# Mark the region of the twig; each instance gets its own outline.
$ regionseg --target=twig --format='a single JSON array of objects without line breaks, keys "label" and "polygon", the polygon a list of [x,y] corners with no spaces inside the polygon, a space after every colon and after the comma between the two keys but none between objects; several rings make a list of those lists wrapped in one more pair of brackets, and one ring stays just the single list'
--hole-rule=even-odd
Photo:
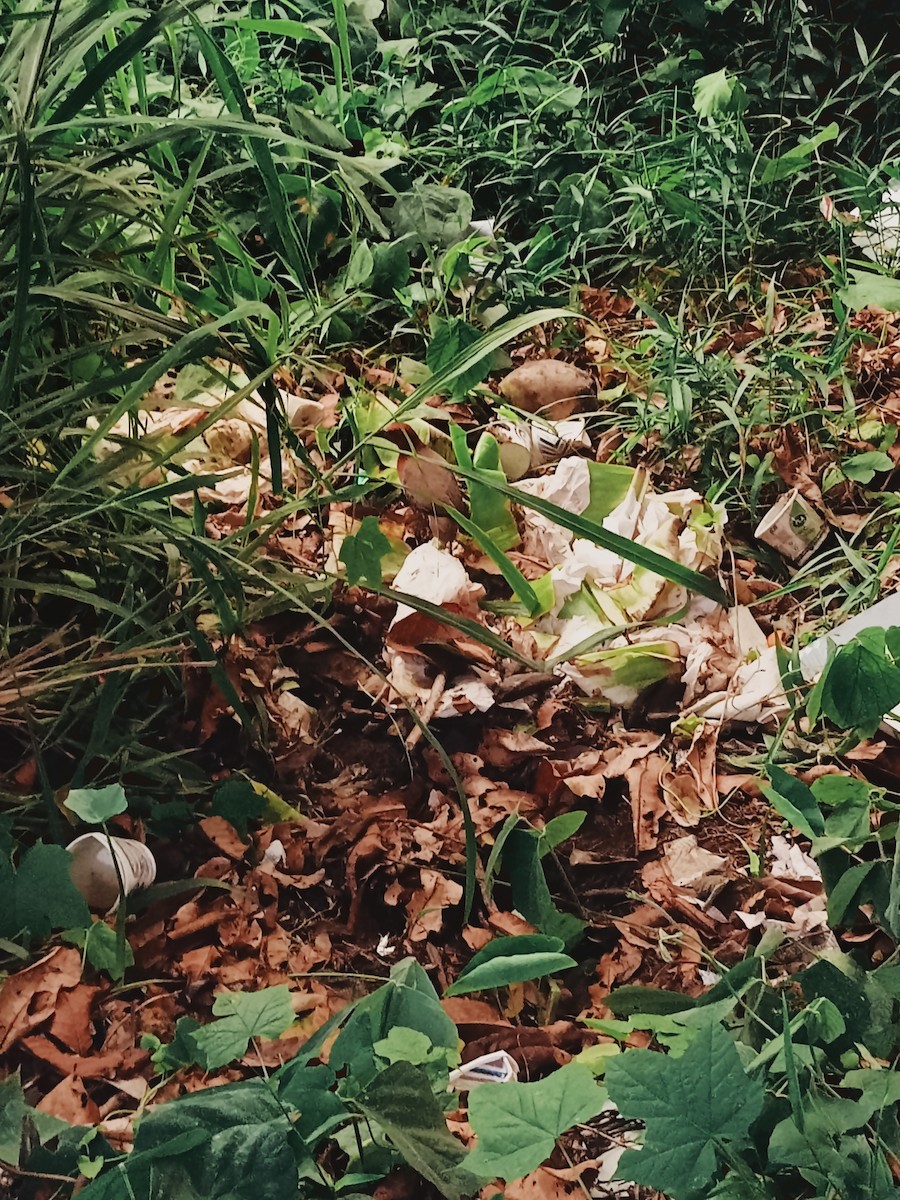
[{"label": "twig", "polygon": [[418,742],[437,709],[439,703],[444,691],[446,683],[446,676],[444,672],[440,672],[435,679],[419,718],[419,720],[405,740],[406,749],[412,749]]}]

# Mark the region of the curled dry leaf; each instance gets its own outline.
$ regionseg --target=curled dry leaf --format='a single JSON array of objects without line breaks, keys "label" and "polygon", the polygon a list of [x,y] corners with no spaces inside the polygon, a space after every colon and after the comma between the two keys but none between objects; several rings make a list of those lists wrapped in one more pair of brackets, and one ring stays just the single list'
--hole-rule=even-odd
[{"label": "curled dry leaf", "polygon": [[410,919],[409,938],[414,942],[426,940],[430,933],[439,932],[443,923],[444,909],[458,904],[463,897],[463,889],[460,884],[429,868],[422,868],[421,873],[422,886],[412,896],[406,909]]},{"label": "curled dry leaf", "polygon": [[701,725],[695,731],[689,749],[676,752],[675,762],[662,772],[661,779],[666,804],[670,813],[679,825],[690,827],[697,825],[703,816],[718,808],[718,795],[716,785],[716,755],[718,736],[717,727],[710,725]]},{"label": "curled dry leaf", "polygon": [[588,373],[568,363],[553,358],[528,361],[507,375],[499,385],[500,392],[512,405],[527,412],[538,413],[551,420],[561,420],[589,407],[589,398],[593,392],[593,380]]},{"label": "curled dry leaf", "polygon": [[397,471],[404,493],[413,505],[430,512],[451,507],[460,509],[464,503],[461,487],[445,459],[436,450],[423,445],[414,454],[401,454],[398,459]]}]

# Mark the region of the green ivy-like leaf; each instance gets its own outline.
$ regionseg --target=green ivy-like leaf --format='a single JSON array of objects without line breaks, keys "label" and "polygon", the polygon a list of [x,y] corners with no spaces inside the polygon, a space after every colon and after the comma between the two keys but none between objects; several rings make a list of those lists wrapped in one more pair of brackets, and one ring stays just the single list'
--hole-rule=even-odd
[{"label": "green ivy-like leaf", "polygon": [[65,806],[82,820],[90,824],[102,824],[112,817],[127,810],[127,799],[122,785],[117,783],[101,788],[72,789],[66,797]]},{"label": "green ivy-like leaf", "polygon": [[381,585],[383,576],[382,561],[391,549],[391,542],[381,531],[376,516],[368,516],[363,519],[357,532],[346,537],[342,543],[339,558],[345,567],[348,583],[354,586],[362,582],[370,584],[376,587]]},{"label": "green ivy-like leaf", "polygon": [[223,817],[227,821],[245,838],[249,830],[249,822],[260,818],[264,815],[265,802],[247,779],[241,776],[233,776],[221,783],[214,793],[211,805],[211,815]]},{"label": "green ivy-like leaf", "polygon": [[626,1151],[616,1176],[663,1191],[676,1200],[694,1195],[712,1181],[719,1165],[719,1144],[743,1143],[764,1102],[764,1089],[758,1081],[747,1077],[732,1039],[716,1018],[701,1027],[680,1059],[645,1050],[630,1050],[610,1062],[605,1076],[610,1095],[623,1115],[646,1123],[645,1143],[641,1151]]},{"label": "green ivy-like leaf", "polygon": [[524,1177],[547,1159],[553,1150],[558,1137],[575,1124],[589,1120],[598,1114],[607,1098],[605,1090],[597,1085],[590,1070],[584,1066],[569,1064],[540,1081],[531,1083],[484,1084],[472,1091],[469,1102],[468,1118],[479,1140],[467,1163],[467,1169],[486,1179],[501,1178],[508,1181]]},{"label": "green ivy-like leaf", "polygon": [[255,1037],[278,1038],[295,1020],[290,998],[290,989],[284,984],[253,992],[221,992],[214,1001],[213,1014],[219,1019],[197,1030],[191,1035],[203,1059],[203,1064],[209,1071],[241,1058],[247,1051],[250,1040]]},{"label": "green ivy-like leaf", "polygon": [[134,963],[133,951],[127,939],[124,943],[124,960],[120,962],[119,942],[116,931],[103,921],[97,921],[85,928],[67,930],[61,935],[63,940],[82,948],[88,962],[98,971],[106,971],[114,980],[121,980],[125,969]]}]

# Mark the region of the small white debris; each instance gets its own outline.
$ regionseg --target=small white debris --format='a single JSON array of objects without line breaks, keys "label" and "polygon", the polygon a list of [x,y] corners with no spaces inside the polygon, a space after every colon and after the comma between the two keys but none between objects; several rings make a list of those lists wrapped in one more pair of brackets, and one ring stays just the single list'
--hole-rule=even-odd
[{"label": "small white debris", "polygon": [[273,839],[264,853],[263,857],[263,861],[280,867],[286,865],[286,852],[283,843],[277,839]]},{"label": "small white debris", "polygon": [[390,943],[389,935],[385,934],[379,940],[376,947],[376,953],[379,957],[384,958],[390,957],[396,953],[396,947]]},{"label": "small white debris", "polygon": [[448,1090],[459,1092],[467,1091],[484,1083],[507,1083],[517,1081],[519,1069],[515,1060],[505,1051],[496,1051],[481,1056],[466,1063],[450,1073],[448,1086]]}]

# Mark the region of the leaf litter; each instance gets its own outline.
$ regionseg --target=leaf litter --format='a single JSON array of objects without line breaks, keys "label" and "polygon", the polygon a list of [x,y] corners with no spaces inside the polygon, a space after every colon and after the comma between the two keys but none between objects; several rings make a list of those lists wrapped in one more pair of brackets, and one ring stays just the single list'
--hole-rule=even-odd
[{"label": "leaf litter", "polygon": [[[497,468],[520,489],[700,572],[732,571],[737,604],[730,610],[581,536],[558,521],[502,496],[492,515],[514,538],[495,556],[452,515],[464,503],[447,437],[449,420],[469,417],[438,402],[376,445],[368,470],[400,492],[377,513],[335,499],[321,524],[300,511],[274,522],[263,553],[292,570],[344,573],[327,622],[263,615],[238,635],[209,630],[228,685],[186,662],[187,730],[222,780],[211,814],[177,839],[149,832],[137,818],[113,816],[111,829],[152,843],[161,880],[191,880],[195,890],[162,896],[128,918],[127,937],[133,964],[121,986],[68,945],[9,975],[0,994],[0,1046],[45,1114],[73,1124],[99,1123],[115,1146],[131,1145],[131,1111],[290,1061],[302,1042],[408,953],[417,957],[442,991],[495,939],[538,932],[516,909],[508,879],[481,880],[477,910],[464,916],[466,841],[460,786],[481,848],[502,847],[517,823],[540,830],[576,811],[587,813],[581,827],[544,858],[554,904],[583,923],[585,967],[565,972],[551,997],[528,979],[478,1000],[458,995],[443,1002],[461,1037],[463,1064],[501,1064],[507,1077],[557,1087],[591,1049],[608,1043],[581,1022],[610,1017],[609,994],[633,982],[698,997],[768,929],[786,933],[785,970],[831,943],[822,874],[804,839],[777,834],[754,772],[739,767],[783,702],[772,670],[743,710],[736,702],[757,661],[801,616],[731,528],[725,509],[661,470],[651,441],[637,447],[635,469],[609,463],[610,443],[581,419],[611,380],[608,342],[628,334],[588,324],[573,362],[547,356],[542,330],[498,389],[511,406],[496,417]],[[108,430],[94,452],[119,457],[123,479],[161,479],[153,458],[167,439],[181,439],[179,470],[216,479],[198,490],[208,534],[219,539],[280,508],[273,490],[265,402],[227,363],[186,369],[148,397],[141,417]],[[632,1136],[627,1119],[644,1083],[639,1058],[610,1060],[611,1104],[599,1112],[591,1094],[544,1143],[480,1142],[476,1152],[512,1179],[507,1196],[559,1196],[607,1180]],[[665,1085],[675,1096],[685,1072],[728,1072],[740,1103],[696,1114],[696,1144],[669,1143],[665,1126],[649,1119],[643,1151],[627,1151],[632,1177],[652,1187],[677,1177],[687,1191],[711,1178],[710,1142],[744,1137],[758,1099],[713,1023],[672,1066]],[[349,366],[279,391],[282,415],[298,438],[282,465],[286,488],[296,493],[329,463],[322,449],[348,393]],[[773,445],[772,468],[843,532],[859,521],[852,476],[824,500],[826,462],[785,428]],[[879,351],[864,343],[855,364],[876,412],[893,416],[899,331],[864,309],[859,328],[881,327]],[[387,429],[410,391],[396,373],[368,366],[351,401]],[[236,701],[264,720],[269,767],[259,758],[260,783],[242,759]],[[596,319],[631,323],[631,303],[604,298]],[[178,1054],[185,1064],[158,1088],[162,1052]],[[718,350],[750,356],[755,338],[734,336]],[[889,746],[863,742],[855,762],[884,758]],[[515,1083],[493,1085],[498,1103],[514,1110]],[[573,1122],[580,1128],[561,1142],[577,1155],[566,1163],[552,1147]],[[465,1142],[473,1135],[462,1110],[449,1124]],[[259,996],[259,1013],[233,1003],[240,992]],[[480,1084],[468,1110],[490,1103]]]}]

